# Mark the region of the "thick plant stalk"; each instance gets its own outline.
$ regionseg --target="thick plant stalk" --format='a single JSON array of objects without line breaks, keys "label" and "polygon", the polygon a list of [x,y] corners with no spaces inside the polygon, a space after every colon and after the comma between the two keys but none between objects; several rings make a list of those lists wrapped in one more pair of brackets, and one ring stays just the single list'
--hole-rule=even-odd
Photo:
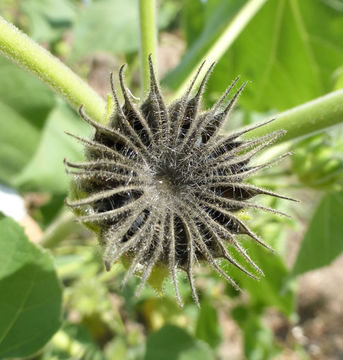
[{"label": "thick plant stalk", "polygon": [[148,57],[151,53],[154,64],[156,62],[157,48],[156,13],[156,5],[155,0],[139,0],[139,7],[140,29],[140,46],[141,80],[141,97],[149,90],[150,77],[149,76],[149,68]]},{"label": "thick plant stalk", "polygon": [[256,138],[277,130],[282,129],[288,131],[285,135],[277,140],[276,143],[279,143],[295,139],[321,131],[332,126],[343,122],[343,89],[328,94],[284,112],[276,116],[276,120],[262,127],[256,129],[246,134],[245,139]]},{"label": "thick plant stalk", "polygon": [[63,97],[77,110],[83,104],[94,120],[101,122],[104,120],[105,101],[79,77],[58,59],[42,47],[36,43],[13,25],[0,17],[0,52],[5,56],[25,69],[33,73],[45,83],[52,87],[54,91]]}]

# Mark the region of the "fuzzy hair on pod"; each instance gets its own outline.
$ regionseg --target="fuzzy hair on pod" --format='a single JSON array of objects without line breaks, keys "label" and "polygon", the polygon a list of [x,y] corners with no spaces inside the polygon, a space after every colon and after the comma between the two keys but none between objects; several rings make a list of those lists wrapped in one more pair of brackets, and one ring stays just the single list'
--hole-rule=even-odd
[{"label": "fuzzy hair on pod", "polygon": [[167,266],[173,283],[178,303],[182,304],[177,282],[177,271],[182,270],[187,274],[194,301],[199,304],[193,277],[193,270],[197,262],[204,261],[237,289],[237,284],[217,263],[218,259],[224,259],[252,278],[256,277],[236,261],[227,246],[232,245],[254,269],[256,273],[263,275],[262,271],[248,255],[239,242],[237,235],[244,234],[263,246],[270,249],[265,243],[244,224],[237,214],[240,210],[252,208],[279,213],[275,210],[250,202],[254,196],[262,194],[292,200],[276,193],[245,183],[246,178],[284,158],[288,153],[270,162],[254,166],[248,165],[251,159],[286,132],[279,130],[252,140],[243,140],[242,135],[269,122],[254,125],[226,136],[222,136],[220,132],[246,83],[227,101],[238,78],[231,84],[213,107],[205,112],[201,111],[201,98],[214,63],[207,71],[197,90],[193,93],[193,87],[204,64],[200,68],[185,94],[170,106],[165,105],[150,56],[150,89],[146,99],[140,106],[136,106],[131,95],[124,82],[124,65],[119,71],[119,81],[125,104],[120,106],[111,76],[111,82],[115,109],[108,124],[104,126],[89,118],[81,106],[80,116],[96,130],[92,139],[85,139],[69,134],[85,145],[87,161],[79,163],[65,161],[67,172],[73,176],[73,182],[80,195],[66,201],[67,205],[75,211],[80,221],[97,229],[106,268],[110,269],[112,264],[125,255],[131,262],[123,281],[123,286],[138,269],[142,270],[141,281],[137,291],[138,296],[155,266]]}]

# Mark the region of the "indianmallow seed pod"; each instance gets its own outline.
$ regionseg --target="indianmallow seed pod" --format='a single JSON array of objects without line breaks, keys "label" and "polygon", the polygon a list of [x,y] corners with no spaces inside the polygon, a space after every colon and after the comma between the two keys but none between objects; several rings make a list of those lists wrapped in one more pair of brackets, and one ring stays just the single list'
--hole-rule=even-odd
[{"label": "indianmallow seed pod", "polygon": [[282,195],[245,183],[246,178],[284,158],[288,153],[270,162],[253,166],[249,165],[251,158],[283,135],[286,131],[278,130],[259,138],[248,140],[242,139],[242,135],[269,122],[251,126],[226,136],[221,135],[222,126],[232,110],[245,85],[241,86],[228,103],[224,105],[238,78],[232,83],[213,107],[207,111],[201,112],[201,99],[206,83],[214,65],[207,71],[197,91],[192,96],[192,90],[203,64],[183,97],[169,106],[166,105],[157,82],[152,62],[149,57],[151,83],[147,99],[138,107],[134,104],[131,93],[125,86],[122,66],[119,73],[120,84],[124,99],[124,105],[120,106],[111,77],[111,82],[115,109],[108,124],[104,126],[90,119],[81,106],[80,116],[96,130],[91,140],[72,135],[85,146],[87,161],[79,163],[65,162],[67,172],[73,175],[74,196],[65,202],[76,212],[80,221],[97,231],[102,248],[105,265],[109,271],[112,264],[123,256],[130,260],[130,265],[124,278],[123,285],[138,269],[142,270],[141,282],[137,291],[138,296],[155,266],[166,266],[169,270],[178,302],[182,305],[177,282],[177,271],[182,270],[187,274],[194,300],[199,303],[193,276],[193,270],[196,262],[206,261],[237,289],[236,283],[217,263],[218,259],[223,258],[252,278],[256,277],[233,258],[228,247],[234,247],[252,267],[256,274],[264,275],[242,247],[237,235],[244,234],[265,247],[270,248],[243,223],[237,213],[241,210],[252,208],[279,213],[275,210],[250,202],[251,197],[261,194],[287,199]]}]

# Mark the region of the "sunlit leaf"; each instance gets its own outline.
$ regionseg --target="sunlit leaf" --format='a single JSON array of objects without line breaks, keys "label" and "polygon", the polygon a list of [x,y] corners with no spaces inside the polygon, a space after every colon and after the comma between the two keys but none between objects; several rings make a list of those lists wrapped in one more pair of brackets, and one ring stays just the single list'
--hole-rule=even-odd
[{"label": "sunlit leaf", "polygon": [[269,0],[244,30],[219,63],[210,81],[208,91],[215,93],[223,91],[229,82],[238,75],[251,82],[244,92],[239,103],[252,110],[263,111],[270,109],[282,110],[298,105],[332,90],[334,83],[334,71],[343,64],[343,39],[341,30],[343,26],[343,10],[333,6],[334,2],[318,0]]},{"label": "sunlit leaf", "polygon": [[0,56],[0,144],[0,181],[13,186],[13,179],[26,165],[35,151],[39,141],[41,129],[48,114],[54,105],[55,100],[54,96],[50,90],[38,80],[31,75],[25,72],[4,58]]},{"label": "sunlit leaf", "polygon": [[5,183],[11,184],[13,178],[27,163],[34,152],[39,139],[39,131],[29,122],[14,110],[0,101],[0,140],[1,144],[0,151],[0,180]]},{"label": "sunlit leaf", "polygon": [[41,136],[40,142],[34,155],[20,174],[14,179],[14,184],[21,189],[30,190],[47,191],[57,193],[67,193],[69,180],[65,172],[63,160],[66,157],[72,161],[82,160],[83,152],[81,145],[74,141],[65,134],[65,130],[80,136],[87,134],[89,127],[66,105],[62,103],[53,110],[49,116]]}]

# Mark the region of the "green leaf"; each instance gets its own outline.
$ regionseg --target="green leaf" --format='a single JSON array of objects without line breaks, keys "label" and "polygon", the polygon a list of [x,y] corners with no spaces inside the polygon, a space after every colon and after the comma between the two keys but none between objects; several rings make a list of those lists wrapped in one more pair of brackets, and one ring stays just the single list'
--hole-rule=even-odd
[{"label": "green leaf", "polygon": [[333,89],[333,78],[335,70],[343,64],[343,39],[341,30],[343,26],[343,11],[336,8],[333,2],[318,0],[269,0],[261,10],[248,25],[218,64],[209,83],[208,92],[218,94],[226,88],[233,78],[239,75],[252,82],[245,90],[241,97],[240,104],[255,111],[265,111],[269,109],[281,110],[293,107],[315,98]]},{"label": "green leaf", "polygon": [[190,0],[184,3],[184,8],[181,14],[183,21],[183,26],[187,48],[190,48],[193,43],[197,40],[201,33],[205,25],[206,15],[206,9],[208,8],[209,2],[204,2],[201,0]]},{"label": "green leaf", "polygon": [[149,360],[158,360],[162,359],[167,360],[191,360],[195,359],[200,360],[207,360],[214,359],[214,356],[205,343],[195,339],[184,330],[175,326],[169,325],[165,325],[159,330],[149,335],[147,340],[146,349],[146,353],[144,359]]},{"label": "green leaf", "polygon": [[[0,57],[0,96],[1,102],[9,107],[16,113],[24,118],[39,130],[44,126],[44,122],[48,114],[55,104],[55,97],[52,91],[44,84],[32,75],[23,70],[8,60],[1,56]],[[11,122],[11,119],[1,115],[0,116],[0,134],[3,121]]]},{"label": "green leaf", "polygon": [[[209,29],[221,29],[227,21],[231,21],[231,18],[226,18],[227,15],[232,16],[240,5],[244,5],[245,1],[228,2],[224,0],[209,0],[205,1],[201,0],[187,0],[181,15],[183,19],[183,26],[187,43],[187,47],[190,48],[194,43],[198,42],[200,37],[204,37],[204,33],[210,34]],[[227,9],[228,13],[225,13]]]},{"label": "green leaf", "polygon": [[343,87],[343,66],[342,66],[336,71],[335,84],[334,88],[335,90],[342,89]]},{"label": "green leaf", "polygon": [[15,178],[14,184],[22,190],[28,191],[47,191],[55,193],[66,193],[68,188],[69,180],[64,168],[63,159],[66,158],[71,161],[77,161],[83,159],[83,148],[76,140],[66,135],[64,131],[68,131],[79,136],[85,135],[90,127],[76,115],[65,103],[60,103],[51,113],[48,118],[42,133],[41,140],[34,155],[31,160],[19,175]]},{"label": "green leaf", "polygon": [[83,12],[75,22],[74,33],[74,42],[73,46],[72,59],[75,60],[97,51],[107,51],[113,53],[128,53],[138,50],[139,41],[138,3],[136,0],[100,0],[93,2],[83,10]]},{"label": "green leaf", "polygon": [[30,23],[29,32],[30,37],[37,41],[47,41],[49,42],[58,40],[67,29],[71,27],[76,15],[76,8],[71,0],[61,0],[57,1],[53,0],[27,0],[20,2],[21,10],[26,16],[27,14]]},{"label": "green leaf", "polygon": [[270,359],[277,355],[280,351],[280,350],[276,343],[271,329],[263,323],[260,311],[252,307],[238,306],[232,310],[232,316],[241,328],[243,333],[244,341],[244,352],[248,360],[259,360]]},{"label": "green leaf", "polygon": [[342,217],[343,211],[343,192],[326,194],[321,201],[310,223],[303,240],[295,262],[292,274],[297,275],[328,265],[343,252],[343,239],[342,241],[343,227]]},{"label": "green leaf", "polygon": [[57,277],[53,262],[50,255],[36,246],[27,239],[22,228],[11,219],[1,216],[0,221],[0,347],[0,358],[24,357],[34,353],[44,346],[61,325],[61,315],[62,293],[61,286]]},{"label": "green leaf", "polygon": [[0,57],[0,141],[1,145],[0,150],[0,181],[13,185],[13,179],[26,165],[35,151],[36,147],[39,142],[40,135],[40,131],[49,112],[55,104],[54,96],[48,88],[30,74],[25,72],[4,58]]},{"label": "green leaf", "polygon": [[[196,37],[197,39],[186,53],[181,62],[174,70],[169,73],[163,81],[164,84],[174,90],[178,88],[191,73],[209,49],[230,23],[233,18],[242,8],[245,5],[246,1],[239,0],[227,1],[215,1],[211,0],[202,11],[208,14],[203,15],[208,17],[204,23],[193,18],[191,24],[194,24],[194,31],[188,26],[188,41],[190,41]],[[192,3],[186,9],[187,21],[191,16],[196,17],[193,13]],[[195,35],[199,29],[203,30],[201,34]],[[198,9],[201,4],[195,4]]]},{"label": "green leaf", "polygon": [[0,141],[1,145],[0,150],[0,181],[11,184],[13,178],[27,163],[34,152],[39,139],[39,130],[14,110],[0,101]]},{"label": "green leaf", "polygon": [[202,302],[200,310],[197,321],[196,329],[195,333],[196,337],[208,343],[211,347],[215,349],[220,343],[222,339],[221,329],[219,325],[217,311],[210,303],[206,302]]},{"label": "green leaf", "polygon": [[178,12],[182,9],[182,5],[183,5],[180,1],[170,0],[166,0],[162,2],[161,2],[159,7],[158,10],[157,25],[160,30],[165,29],[173,22]]},{"label": "green leaf", "polygon": [[[241,287],[249,292],[251,303],[260,306],[275,306],[286,315],[289,316],[293,314],[295,305],[294,289],[289,279],[289,272],[284,263],[280,255],[274,254],[255,243],[250,242],[246,248],[249,255],[262,270],[265,275],[258,281],[246,275],[232,265],[225,261],[222,265],[223,270],[238,283]],[[235,257],[239,262],[245,266],[246,262],[238,253]]]}]

